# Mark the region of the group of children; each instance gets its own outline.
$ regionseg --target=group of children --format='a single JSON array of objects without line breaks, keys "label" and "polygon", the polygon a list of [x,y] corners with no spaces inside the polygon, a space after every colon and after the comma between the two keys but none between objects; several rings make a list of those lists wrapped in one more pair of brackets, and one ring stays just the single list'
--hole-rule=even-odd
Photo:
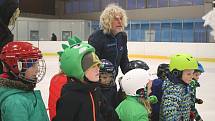
[{"label": "group of children", "polygon": [[[63,51],[58,52],[61,72],[53,77],[50,83],[49,110],[50,120],[53,121],[135,121],[194,121],[203,121],[195,107],[195,103],[202,104],[203,100],[196,98],[196,87],[200,86],[198,82],[199,77],[204,70],[201,64],[193,57],[187,54],[177,54],[171,57],[169,64],[159,64],[157,72],[158,79],[152,79],[148,71],[149,67],[146,63],[140,60],[136,60],[130,61],[126,68],[128,70],[119,82],[120,84],[120,89],[117,93],[116,87],[116,71],[112,63],[106,59],[99,59],[95,53],[95,49],[90,45],[81,41],[78,37],[73,36],[72,38],[68,39],[69,45],[62,44]],[[48,116],[42,99],[39,91],[34,91],[36,84],[41,81],[45,73],[45,64],[41,52],[38,48],[27,42],[9,42],[1,51],[0,58],[4,66],[4,72],[0,78],[0,102],[1,120],[6,121],[49,121]]]}]

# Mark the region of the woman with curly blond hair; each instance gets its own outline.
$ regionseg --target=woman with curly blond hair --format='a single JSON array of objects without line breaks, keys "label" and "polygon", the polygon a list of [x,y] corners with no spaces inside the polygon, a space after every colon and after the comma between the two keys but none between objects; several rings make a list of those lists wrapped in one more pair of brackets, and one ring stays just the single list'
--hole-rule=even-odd
[{"label": "woman with curly blond hair", "polygon": [[[102,13],[100,17],[100,25],[102,30],[103,28],[104,32],[104,33],[108,33],[117,34],[117,33],[122,31],[125,29],[123,28],[127,26],[127,16],[125,12],[125,10],[124,10],[118,6],[114,5],[115,4],[112,4],[108,5]],[[116,24],[115,26],[112,24]],[[118,26],[117,24],[118,22]]]},{"label": "woman with curly blond hair", "polygon": [[[127,71],[126,67],[127,67],[129,61],[128,57],[127,44],[127,35],[124,31],[124,29],[127,25],[127,16],[125,10],[124,10],[120,7],[114,4],[109,4],[104,10],[100,16],[100,25],[101,29],[97,31],[96,31],[89,37],[88,42],[91,45],[96,49],[96,53],[100,59],[106,59],[110,61],[114,66],[116,73],[114,78],[117,76],[118,72],[118,67],[120,66],[122,72],[124,75]],[[117,98],[111,96],[116,94],[117,92],[116,86],[113,86],[112,89],[104,94],[106,98],[107,97],[111,97],[112,99],[109,98],[107,99],[114,108],[117,106],[116,101],[117,103]],[[110,102],[115,102],[115,104],[114,104]]]},{"label": "woman with curly blond hair", "polygon": [[127,55],[127,35],[124,31],[124,29],[127,25],[127,16],[125,10],[124,10],[120,7],[114,4],[109,4],[104,10],[100,16],[100,24],[101,30],[99,30],[95,32],[89,37],[88,42],[90,44],[96,49],[96,53],[100,59],[106,59],[110,61],[114,64],[116,70],[118,75],[118,67],[120,66],[123,73],[125,73],[126,67],[129,61]]}]

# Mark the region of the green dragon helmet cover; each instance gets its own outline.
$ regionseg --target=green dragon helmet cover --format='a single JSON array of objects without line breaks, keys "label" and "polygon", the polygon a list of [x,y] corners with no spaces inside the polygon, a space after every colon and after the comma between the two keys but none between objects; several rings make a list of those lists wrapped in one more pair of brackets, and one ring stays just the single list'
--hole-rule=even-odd
[{"label": "green dragon helmet cover", "polygon": [[69,77],[73,77],[80,80],[83,80],[84,74],[84,72],[81,65],[82,59],[84,55],[91,52],[95,52],[95,48],[90,45],[81,41],[78,37],[74,36],[70,37],[72,38],[68,38],[69,46],[65,44],[62,44],[62,48],[65,50],[63,51],[58,52],[58,53],[60,57],[60,67],[63,72]]}]

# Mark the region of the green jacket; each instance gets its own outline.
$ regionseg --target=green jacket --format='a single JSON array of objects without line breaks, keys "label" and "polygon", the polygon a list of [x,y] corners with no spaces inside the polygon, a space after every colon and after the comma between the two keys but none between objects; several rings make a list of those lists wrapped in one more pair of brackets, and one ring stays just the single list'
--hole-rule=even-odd
[{"label": "green jacket", "polygon": [[18,89],[23,87],[23,82],[21,87],[20,84],[16,84],[17,80],[14,84],[15,85],[11,85],[13,81],[7,80],[0,78],[0,104],[1,118],[0,120],[5,121],[49,121],[47,113],[45,107],[44,103],[41,96],[40,91],[30,91]]},{"label": "green jacket", "polygon": [[137,97],[135,97],[127,96],[127,98],[119,104],[119,105],[116,109],[116,111],[121,120],[122,121],[149,121],[148,117],[149,115],[149,114],[147,110],[144,106],[144,105],[140,103],[137,101]]},{"label": "green jacket", "polygon": [[192,101],[191,110],[195,115],[195,117],[194,117],[196,121],[198,121],[203,120],[198,111],[195,105],[196,102],[198,98],[196,96],[196,88],[199,87],[200,87],[200,85],[198,81],[193,79],[189,85],[191,90],[191,99]]}]

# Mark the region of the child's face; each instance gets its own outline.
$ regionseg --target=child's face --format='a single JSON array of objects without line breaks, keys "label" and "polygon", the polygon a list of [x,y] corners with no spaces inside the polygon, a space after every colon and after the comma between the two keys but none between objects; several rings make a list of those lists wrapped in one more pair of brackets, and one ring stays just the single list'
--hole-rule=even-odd
[{"label": "child's face", "polygon": [[100,83],[104,85],[109,85],[113,79],[113,74],[109,73],[100,73]]},{"label": "child's face", "polygon": [[88,81],[97,82],[99,81],[99,65],[94,65],[96,66],[93,66],[90,68],[86,70],[85,75],[87,78],[88,79],[90,80]]},{"label": "child's face", "polygon": [[189,84],[191,81],[193,77],[193,74],[194,70],[187,69],[183,71],[182,76],[182,80],[187,84]]},{"label": "child's face", "polygon": [[199,80],[199,76],[202,74],[199,72],[195,72],[193,73],[193,77],[195,80]]},{"label": "child's face", "polygon": [[32,66],[27,69],[25,73],[25,77],[26,79],[37,80],[38,68],[38,62],[39,61],[35,62]]}]

